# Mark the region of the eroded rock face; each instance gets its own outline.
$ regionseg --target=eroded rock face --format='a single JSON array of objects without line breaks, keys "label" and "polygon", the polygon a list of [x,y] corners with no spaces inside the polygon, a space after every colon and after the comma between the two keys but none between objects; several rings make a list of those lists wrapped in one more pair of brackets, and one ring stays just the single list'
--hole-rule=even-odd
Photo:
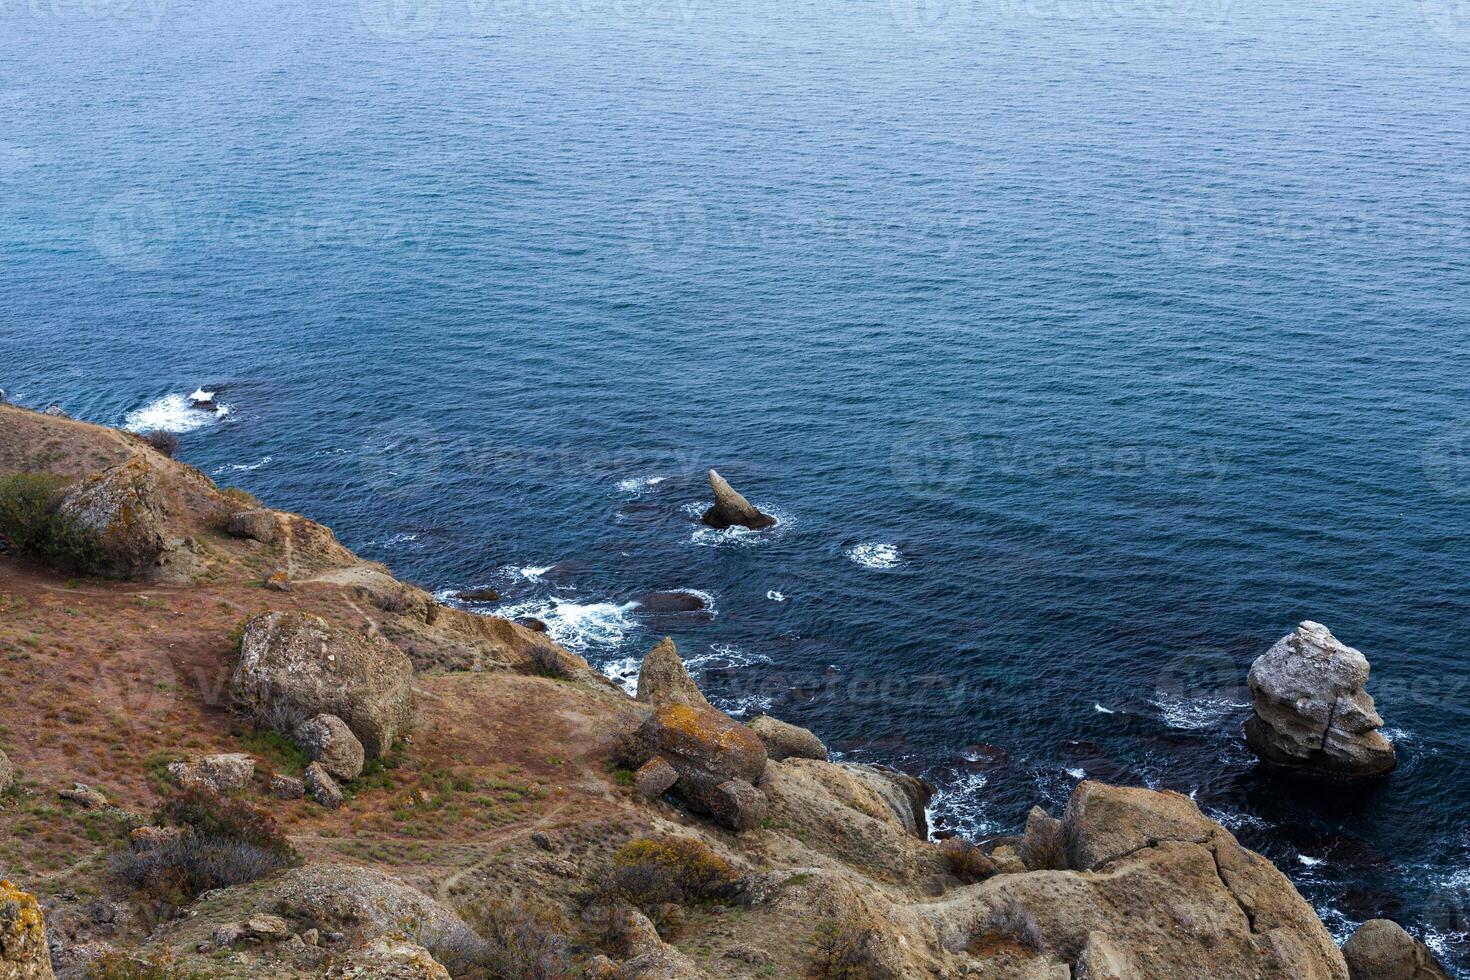
[{"label": "eroded rock face", "polygon": [[773,762],[794,757],[825,761],[828,757],[827,747],[809,730],[780,720],[768,715],[761,715],[750,722],[748,726],[765,744],[768,756]]},{"label": "eroded rock face", "polygon": [[231,681],[231,695],[236,704],[262,725],[290,737],[301,723],[321,714],[332,714],[344,721],[371,759],[385,752],[410,721],[412,708],[412,664],[404,653],[378,635],[331,626],[323,619],[294,612],[276,612],[258,615],[247,623],[241,642],[241,656]]},{"label": "eroded rock face", "polygon": [[343,720],[332,714],[321,714],[308,719],[296,728],[293,739],[312,761],[320,763],[327,773],[335,779],[349,781],[361,775],[365,762],[365,753],[362,744]]},{"label": "eroded rock face", "polygon": [[666,637],[645,656],[640,667],[636,699],[656,706],[674,703],[681,703],[707,709],[711,707],[683,664],[671,637]]},{"label": "eroded rock face", "polygon": [[5,880],[0,880],[0,978],[7,980],[52,980],[53,976],[50,955],[46,941],[43,915],[35,897]]},{"label": "eroded rock face", "polygon": [[773,526],[777,523],[776,519],[760,511],[752,505],[713,469],[708,471],[708,478],[715,497],[715,502],[701,517],[705,524],[718,529],[723,529],[733,526],[741,526],[757,530]]},{"label": "eroded rock face", "polygon": [[1358,928],[1342,948],[1352,980],[1449,980],[1449,975],[1427,947],[1390,920],[1379,919],[1366,922]]},{"label": "eroded rock face", "polygon": [[94,534],[104,554],[104,571],[109,575],[122,578],[139,578],[152,568],[164,551],[167,535],[168,517],[164,494],[158,474],[144,456],[134,456],[78,482],[65,494],[59,513]]},{"label": "eroded rock face", "polygon": [[1397,765],[1393,746],[1378,730],[1383,723],[1366,688],[1370,665],[1361,653],[1340,643],[1324,625],[1307,621],[1254,662],[1248,676],[1254,711],[1245,728],[1248,744],[1257,755],[1269,764],[1344,777],[1364,777],[1385,774]]}]

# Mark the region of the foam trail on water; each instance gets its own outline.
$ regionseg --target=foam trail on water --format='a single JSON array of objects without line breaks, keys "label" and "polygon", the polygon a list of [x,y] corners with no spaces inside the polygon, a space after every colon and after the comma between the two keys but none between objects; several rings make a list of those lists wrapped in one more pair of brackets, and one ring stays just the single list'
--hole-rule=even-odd
[{"label": "foam trail on water", "polygon": [[160,430],[175,433],[182,433],[194,431],[228,416],[230,410],[227,405],[219,404],[213,411],[194,407],[182,394],[169,394],[127,414],[124,419],[122,427],[128,431],[145,432]]}]

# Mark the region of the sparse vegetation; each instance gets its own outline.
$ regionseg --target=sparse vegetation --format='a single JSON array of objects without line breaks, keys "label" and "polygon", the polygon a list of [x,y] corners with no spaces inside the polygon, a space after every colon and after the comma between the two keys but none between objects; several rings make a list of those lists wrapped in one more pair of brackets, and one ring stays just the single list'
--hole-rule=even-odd
[{"label": "sparse vegetation", "polygon": [[145,434],[142,438],[147,444],[160,453],[171,459],[175,457],[179,443],[176,435],[165,430],[154,430]]},{"label": "sparse vegetation", "polygon": [[121,876],[146,897],[171,905],[180,905],[207,890],[256,880],[277,870],[298,864],[301,860],[270,814],[243,800],[225,798],[204,787],[195,785],[173,790],[156,813],[158,823],[179,828],[180,835],[118,856],[116,866]]},{"label": "sparse vegetation", "polygon": [[8,536],[18,550],[62,571],[87,575],[98,574],[103,567],[104,557],[100,544],[93,533],[60,512],[64,482],[46,474],[24,473],[0,479],[0,532]]},{"label": "sparse vegetation", "polygon": [[735,896],[740,877],[737,871],[704,842],[693,838],[637,838],[622,846],[612,857],[609,868],[596,890],[584,897],[587,905],[613,905],[620,900],[636,906],[658,925],[664,921],[666,907],[691,905],[703,902],[727,902]]},{"label": "sparse vegetation", "polygon": [[87,975],[88,980],[205,980],[207,975],[176,966],[172,960],[160,952],[145,960],[135,959],[116,952],[112,952],[104,955],[89,967]]},{"label": "sparse vegetation", "polygon": [[896,980],[896,974],[883,963],[878,953],[881,934],[873,922],[857,916],[842,921],[824,920],[817,925],[813,938],[817,953],[812,974],[820,980]]},{"label": "sparse vegetation", "polygon": [[573,967],[571,942],[566,938],[571,927],[558,912],[551,909],[535,909],[518,900],[506,901],[491,900],[473,911],[469,922],[489,947],[484,956],[491,977],[497,980],[564,980],[578,975]]}]

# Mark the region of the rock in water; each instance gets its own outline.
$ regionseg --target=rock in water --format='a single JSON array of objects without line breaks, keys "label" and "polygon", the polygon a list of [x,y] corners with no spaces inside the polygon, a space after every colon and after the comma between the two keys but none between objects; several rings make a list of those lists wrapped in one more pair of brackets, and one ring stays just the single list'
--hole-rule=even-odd
[{"label": "rock in water", "polygon": [[46,942],[43,915],[35,897],[20,890],[8,881],[0,879],[0,976],[8,980],[53,980],[50,953]]},{"label": "rock in water", "polygon": [[368,759],[382,755],[410,722],[412,706],[412,665],[405,653],[379,635],[332,626],[322,619],[292,611],[259,614],[247,623],[241,641],[241,655],[230,685],[232,699],[260,724],[290,737],[301,723],[321,714],[333,714],[343,720],[361,743]]},{"label": "rock in water", "polygon": [[1449,980],[1449,975],[1427,947],[1390,920],[1377,919],[1366,922],[1358,928],[1342,948],[1352,980]]},{"label": "rock in water", "polygon": [[671,637],[666,637],[645,656],[640,667],[636,699],[656,706],[673,703],[680,703],[705,708],[711,707],[686,669]]},{"label": "rock in water", "polygon": [[1342,777],[1365,777],[1385,774],[1396,766],[1395,748],[1378,730],[1383,724],[1365,687],[1369,677],[1369,663],[1359,651],[1342,645],[1324,625],[1308,621],[1280,640],[1251,666],[1248,679],[1255,711],[1244,727],[1248,744],[1257,755],[1269,764]]},{"label": "rock in water", "polygon": [[715,503],[702,516],[702,522],[718,530],[738,525],[757,530],[771,527],[777,523],[776,519],[760,511],[751,504],[714,470],[709,469],[708,478],[715,497]]}]

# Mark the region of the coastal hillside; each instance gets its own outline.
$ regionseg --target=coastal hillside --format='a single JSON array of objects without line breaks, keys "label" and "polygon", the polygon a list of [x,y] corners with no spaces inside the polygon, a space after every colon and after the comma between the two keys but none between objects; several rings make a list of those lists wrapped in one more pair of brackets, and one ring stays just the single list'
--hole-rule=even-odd
[{"label": "coastal hillside", "polygon": [[1031,810],[1022,835],[931,841],[925,810],[933,787],[896,769],[834,761],[817,734],[766,716],[742,724],[710,705],[668,640],[648,651],[633,697],[535,627],[458,610],[343,547],[327,527],[227,488],[169,455],[168,443],[3,404],[0,411],[0,879],[0,978],[362,977],[367,978],[876,978],[1354,980],[1444,976],[1429,952],[1388,921],[1365,925],[1343,951],[1284,875],[1180,794],[1082,781],[1060,811]]}]

